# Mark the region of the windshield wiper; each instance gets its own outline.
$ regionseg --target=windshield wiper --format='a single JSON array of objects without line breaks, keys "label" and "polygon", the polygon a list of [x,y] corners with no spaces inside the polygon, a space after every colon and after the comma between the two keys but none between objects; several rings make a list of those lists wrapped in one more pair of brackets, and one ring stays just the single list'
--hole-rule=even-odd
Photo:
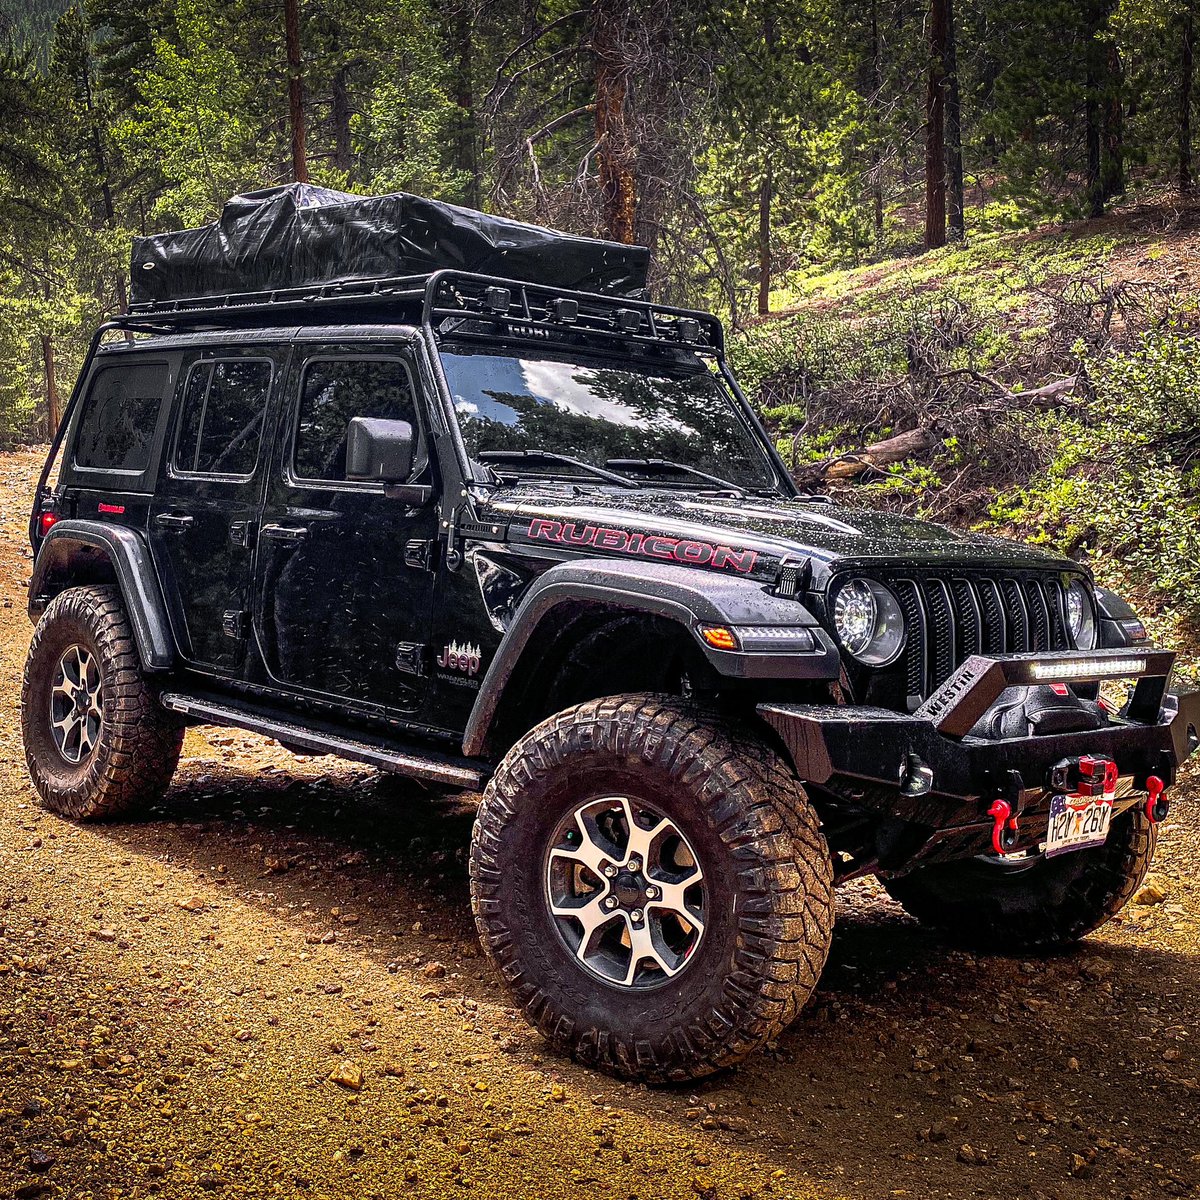
[{"label": "windshield wiper", "polygon": [[733,492],[737,498],[744,498],[746,493],[743,489],[734,483],[677,461],[658,458],[650,459],[614,459],[606,460],[606,467],[630,470],[645,470],[663,472],[675,472],[704,480],[718,486],[723,490]]},{"label": "windshield wiper", "polygon": [[560,453],[536,449],[532,450],[503,450],[479,452],[476,456],[477,460],[485,464],[497,464],[529,462],[543,462],[567,465],[593,476],[629,489],[637,489],[642,485],[615,472]]}]

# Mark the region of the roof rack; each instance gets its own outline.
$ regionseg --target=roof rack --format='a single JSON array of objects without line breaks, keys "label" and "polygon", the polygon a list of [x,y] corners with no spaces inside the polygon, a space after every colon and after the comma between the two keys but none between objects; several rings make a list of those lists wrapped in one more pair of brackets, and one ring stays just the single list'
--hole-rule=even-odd
[{"label": "roof rack", "polygon": [[114,320],[114,327],[157,334],[185,329],[244,327],[275,317],[293,317],[348,310],[365,313],[407,307],[409,316],[431,326],[436,334],[488,338],[598,341],[679,346],[718,357],[724,354],[724,334],[720,321],[711,314],[622,297],[568,290],[510,279],[444,269],[431,274],[142,303]]}]

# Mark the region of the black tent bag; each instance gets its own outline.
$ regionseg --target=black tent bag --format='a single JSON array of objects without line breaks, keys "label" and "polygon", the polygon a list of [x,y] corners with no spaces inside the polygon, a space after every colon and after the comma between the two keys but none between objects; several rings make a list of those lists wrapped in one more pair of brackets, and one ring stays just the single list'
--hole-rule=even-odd
[{"label": "black tent bag", "polygon": [[580,237],[402,193],[367,198],[298,183],[234,197],[225,204],[220,219],[209,226],[133,239],[131,303],[138,304],[426,274],[446,267],[569,289],[633,296],[645,289],[648,255],[646,248]]}]

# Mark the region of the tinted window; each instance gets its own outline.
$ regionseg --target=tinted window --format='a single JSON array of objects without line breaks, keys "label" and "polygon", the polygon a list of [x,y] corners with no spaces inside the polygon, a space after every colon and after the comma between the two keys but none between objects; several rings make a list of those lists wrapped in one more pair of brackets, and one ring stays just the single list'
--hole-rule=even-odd
[{"label": "tinted window", "polygon": [[195,473],[245,476],[254,471],[270,387],[272,368],[269,362],[261,360],[226,360],[196,364],[189,375],[174,458],[176,469]]},{"label": "tinted window", "polygon": [[414,401],[407,371],[400,361],[381,359],[315,360],[307,364],[303,377],[294,463],[298,478],[344,481],[345,473],[347,425],[352,417],[384,418],[409,421],[415,432],[418,428]]},{"label": "tinted window", "polygon": [[[565,455],[655,484],[693,490],[706,484],[697,472],[750,488],[771,488],[775,479],[759,436],[748,424],[724,381],[700,363],[636,364],[573,361],[488,353],[442,352],[442,360],[466,448],[471,457],[487,451],[543,451]],[[519,469],[557,472],[563,469],[532,460]],[[509,464],[501,470],[516,470],[519,464]]]},{"label": "tinted window", "polygon": [[143,471],[148,464],[151,444],[168,375],[168,366],[165,362],[104,367],[94,377],[80,418],[74,458],[77,465],[89,468],[136,472]]}]

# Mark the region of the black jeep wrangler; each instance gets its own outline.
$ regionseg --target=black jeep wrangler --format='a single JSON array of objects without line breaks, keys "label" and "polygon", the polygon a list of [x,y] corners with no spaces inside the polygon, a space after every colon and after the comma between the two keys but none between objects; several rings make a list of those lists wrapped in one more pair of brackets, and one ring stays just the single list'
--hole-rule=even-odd
[{"label": "black jeep wrangler", "polygon": [[[965,943],[1030,952],[1078,940],[1120,910],[1145,876],[1177,767],[1197,745],[1198,696],[1168,693],[1173,654],[1151,646],[1133,612],[1074,563],[1021,545],[833,504],[797,490],[726,365],[719,321],[634,297],[638,262],[631,251],[432,205],[441,233],[402,214],[393,224],[420,233],[395,260],[414,270],[322,281],[285,254],[215,258],[182,234],[135,248],[137,304],[97,333],[37,491],[30,527],[36,558],[28,605],[36,624],[24,680],[22,719],[30,775],[45,805],[77,819],[107,818],[160,797],[171,781],[187,722],[241,726],[308,753],[330,753],[482,796],[469,855],[472,905],[483,945],[529,1018],[555,1047],[625,1077],[684,1081],[736,1062],[786,1027],[814,989],[831,943],[835,883],[872,873],[912,915]],[[249,197],[216,228],[229,242],[248,215],[283,202],[288,220],[326,222],[289,245],[312,250],[354,199]],[[449,254],[481,232],[492,254]],[[1118,703],[1100,685],[1132,680]]]}]

